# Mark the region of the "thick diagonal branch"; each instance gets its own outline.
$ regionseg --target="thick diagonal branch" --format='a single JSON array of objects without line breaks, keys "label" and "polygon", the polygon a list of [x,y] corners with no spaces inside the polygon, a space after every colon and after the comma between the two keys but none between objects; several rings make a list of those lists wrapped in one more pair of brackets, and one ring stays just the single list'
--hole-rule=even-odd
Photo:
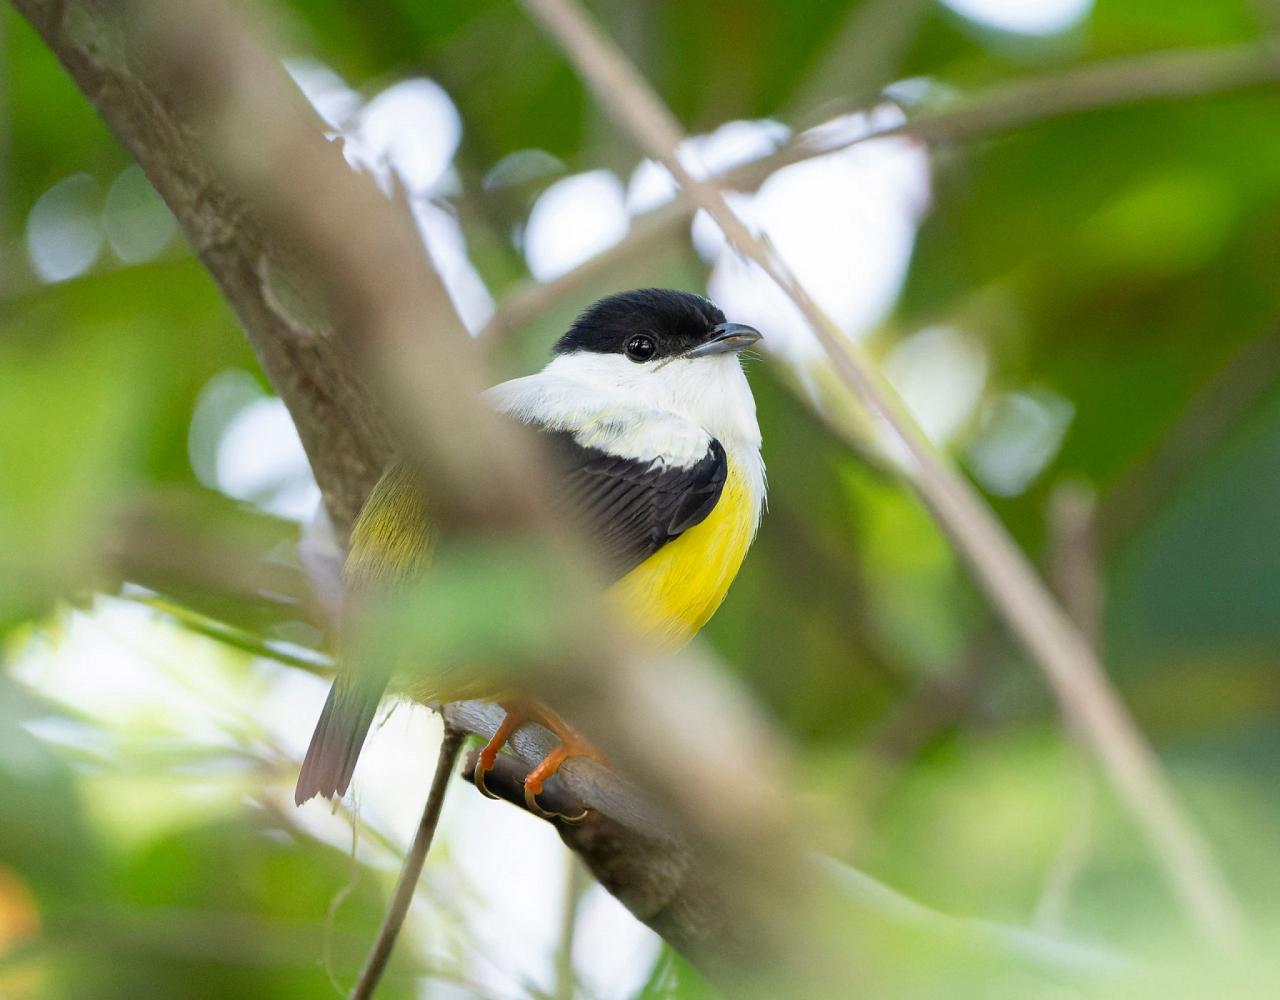
[{"label": "thick diagonal branch", "polygon": [[[576,538],[552,516],[538,450],[483,405],[479,391],[487,380],[483,360],[462,331],[406,213],[348,166],[276,58],[217,0],[18,0],[17,4],[144,168],[234,306],[272,381],[294,416],[336,522],[348,525],[393,449],[385,424],[395,423],[405,454],[429,476],[434,517],[455,537],[500,536],[513,548],[546,561],[549,613],[563,617],[567,639],[551,663],[531,664],[527,679],[632,774],[643,776],[690,843],[707,844],[701,880],[718,886],[718,905],[729,907],[754,947],[740,950],[703,933],[704,954],[732,953],[744,960],[719,967],[734,977],[785,977],[793,962],[819,961],[820,950],[801,938],[811,881],[803,877],[775,739],[753,712],[697,663],[649,665],[610,632],[591,583],[591,564]],[[640,840],[653,845],[653,817],[640,816],[611,837],[579,845],[592,870],[636,871]],[[679,930],[680,921],[700,907],[675,905],[666,930],[676,942],[694,937]],[[709,728],[734,752],[717,754],[700,735]],[[659,882],[664,874],[650,845],[646,870]],[[376,386],[380,408],[363,385]]]},{"label": "thick diagonal branch", "polygon": [[[219,286],[241,323],[263,369],[288,406],[335,525],[344,535],[391,455],[391,438],[379,407],[327,333],[325,320],[305,310],[306,295],[299,289],[306,272],[258,211],[230,188],[222,170],[201,150],[204,136],[190,110],[177,106],[156,69],[144,67],[127,43],[125,16],[128,5],[44,0],[15,0],[14,5],[33,25],[133,155],[179,221],[187,239]],[[321,124],[297,89],[279,95],[291,114],[313,121],[319,137]]]},{"label": "thick diagonal branch", "polygon": [[1243,930],[1239,909],[1199,831],[1181,809],[1154,754],[1110,682],[1094,650],[1060,608],[1037,573],[980,496],[928,440],[882,374],[815,301],[773,247],[753,234],[715,186],[693,175],[678,155],[683,135],[676,119],[621,51],[590,22],[573,0],[522,0],[557,41],[608,112],[649,154],[668,169],[689,198],[713,219],[736,251],[761,268],[797,306],[829,358],[835,373],[870,414],[883,424],[895,446],[905,453],[904,472],[1009,627],[1044,674],[1064,711],[1079,727],[1117,793],[1142,828],[1173,889],[1192,921],[1218,945],[1238,945]]}]

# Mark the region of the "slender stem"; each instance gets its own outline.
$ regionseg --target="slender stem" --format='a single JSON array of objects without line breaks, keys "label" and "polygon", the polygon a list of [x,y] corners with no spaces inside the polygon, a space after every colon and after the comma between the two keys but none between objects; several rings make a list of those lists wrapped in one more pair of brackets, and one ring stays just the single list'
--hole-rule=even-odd
[{"label": "slender stem", "polygon": [[[1056,486],[1049,499],[1049,578],[1069,615],[1097,650],[1101,635],[1102,621],[1101,577],[1097,540],[1097,500],[1093,492],[1084,485],[1069,482]],[[1068,716],[1067,735],[1070,768],[1066,828],[1061,845],[1048,868],[1041,893],[1034,909],[1032,921],[1038,931],[1061,932],[1073,888],[1088,862],[1093,842],[1098,793],[1097,782],[1089,756],[1086,740]]]},{"label": "slender stem", "polygon": [[904,120],[826,145],[797,143],[791,154],[797,160],[892,135],[908,134],[932,142],[971,140],[1086,111],[1159,99],[1202,96],[1255,87],[1280,79],[1280,57],[1274,44],[1252,42],[1212,48],[1175,49],[1089,64],[1068,70],[990,86],[935,109],[924,110]]},{"label": "slender stem", "polygon": [[1129,538],[1154,511],[1167,502],[1192,471],[1200,468],[1201,462],[1238,428],[1280,380],[1280,326],[1274,326],[1265,333],[1241,346],[1205,383],[1177,417],[1172,427],[1165,432],[1154,450],[1108,492],[1098,523],[1099,545],[1104,549],[1113,548]]},{"label": "slender stem", "polygon": [[879,370],[822,310],[769,243],[753,235],[714,185],[692,176],[676,152],[683,135],[678,122],[628,60],[570,0],[522,0],[560,46],[616,122],[670,171],[690,199],[712,217],[736,251],[759,266],[798,307],[830,358],[834,372],[883,427],[904,457],[904,471],[995,607],[1048,679],[1063,712],[1081,727],[1116,792],[1143,829],[1189,917],[1207,938],[1222,947],[1234,945],[1242,933],[1238,907],[1201,836],[1179,806],[1157,759],[1111,685],[1090,644],[1060,608],[1037,573],[980,496],[928,440]]},{"label": "slender stem", "polygon": [[[810,133],[802,133],[781,149],[716,176],[717,182],[729,188],[753,190],[780,168],[876,139],[908,134],[928,142],[968,142],[1066,115],[1151,100],[1223,93],[1280,80],[1280,61],[1271,45],[1248,43],[1211,48],[1177,49],[1101,61],[1060,72],[988,86],[951,102],[833,143],[813,141]],[[637,218],[628,236],[559,277],[545,284],[530,280],[509,296],[478,338],[485,347],[526,328],[542,313],[569,299],[616,268],[647,257],[653,246],[673,237],[687,223],[697,206],[684,190],[673,201]],[[796,102],[800,114],[812,113],[801,101],[815,99],[808,97]]]},{"label": "slender stem", "polygon": [[585,872],[574,853],[565,849],[566,869],[559,941],[556,957],[555,1000],[572,1000],[576,994],[574,956],[573,950],[583,889]]},{"label": "slender stem", "polygon": [[842,24],[827,43],[816,69],[807,75],[788,102],[784,117],[786,121],[812,124],[844,111],[855,110],[873,102],[882,87],[890,83],[899,69],[903,56],[916,37],[919,26],[930,6],[927,0],[869,0],[851,7]]},{"label": "slender stem", "polygon": [[185,629],[250,655],[265,658],[325,678],[331,678],[336,666],[330,657],[321,651],[299,646],[289,649],[277,642],[263,638],[247,630],[192,610],[162,598],[139,596],[126,598],[172,618]]},{"label": "slender stem", "polygon": [[436,769],[416,835],[405,861],[382,924],[356,985],[349,995],[349,1000],[368,1000],[382,977],[409,908],[440,818],[444,797],[464,739],[463,732],[446,727],[438,756]]}]

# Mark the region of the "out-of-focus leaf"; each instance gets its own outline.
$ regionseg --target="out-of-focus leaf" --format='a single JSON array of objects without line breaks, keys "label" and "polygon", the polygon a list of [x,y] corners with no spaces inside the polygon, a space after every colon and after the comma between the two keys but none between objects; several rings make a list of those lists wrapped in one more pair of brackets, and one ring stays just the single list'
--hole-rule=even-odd
[{"label": "out-of-focus leaf", "polygon": [[21,723],[38,708],[26,700],[13,682],[0,673],[0,802],[4,803],[0,834],[0,863],[32,887],[42,907],[54,906],[85,891],[94,878],[93,870],[101,861],[76,795],[71,772],[64,761],[45,744],[23,728]]},{"label": "out-of-focus leaf", "polygon": [[[260,819],[240,813],[230,821],[199,827],[148,845],[121,859],[113,872],[109,892],[67,914],[55,929],[72,960],[58,972],[64,995],[121,998],[143,995],[198,997],[253,996],[283,998],[324,996],[334,990],[325,968],[326,957],[339,984],[353,983],[367,946],[366,931],[377,924],[382,908],[381,892],[367,872],[353,871],[351,861],[332,849],[297,837]],[[414,995],[402,962],[394,960],[379,995],[403,997]],[[337,893],[350,883],[331,919],[326,916]]]},{"label": "out-of-focus leaf", "polygon": [[120,493],[132,479],[136,468],[142,399],[134,380],[140,366],[135,341],[103,331],[74,342],[69,339],[37,340],[33,329],[21,340],[10,337],[0,362],[0,425],[5,428],[0,447],[0,623],[35,613],[55,594],[87,576]]}]

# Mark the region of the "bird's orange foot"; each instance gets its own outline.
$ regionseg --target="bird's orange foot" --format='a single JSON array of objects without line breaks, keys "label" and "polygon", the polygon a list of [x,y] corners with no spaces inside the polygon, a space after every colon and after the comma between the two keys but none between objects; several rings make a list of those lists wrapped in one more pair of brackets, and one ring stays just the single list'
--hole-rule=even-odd
[{"label": "bird's orange foot", "polygon": [[582,756],[605,762],[603,754],[568,725],[558,714],[537,701],[502,705],[507,713],[503,722],[479,754],[473,780],[481,792],[491,798],[497,798],[485,786],[485,775],[493,769],[499,752],[518,728],[526,722],[535,721],[545,726],[559,738],[560,742],[524,779],[524,794],[526,806],[530,811],[544,818],[576,823],[585,819],[588,810],[584,809],[579,815],[571,816],[546,811],[536,802],[546,780],[556,773],[569,757]]},{"label": "bird's orange foot", "polygon": [[538,804],[537,797],[542,791],[545,781],[558,772],[563,763],[571,757],[587,757],[606,764],[605,756],[598,749],[574,732],[566,727],[565,731],[556,731],[561,741],[526,777],[523,783],[525,803],[530,812],[548,819],[557,818],[569,823],[579,823],[585,819],[589,811],[585,808],[575,816],[547,812]]}]

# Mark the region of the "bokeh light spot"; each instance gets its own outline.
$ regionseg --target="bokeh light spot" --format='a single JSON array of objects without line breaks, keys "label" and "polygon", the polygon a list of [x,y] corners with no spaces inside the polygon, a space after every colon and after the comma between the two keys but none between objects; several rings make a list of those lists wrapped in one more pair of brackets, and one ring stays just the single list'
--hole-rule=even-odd
[{"label": "bokeh light spot", "polygon": [[79,173],[60,181],[43,194],[34,204],[27,219],[26,238],[29,257],[34,271],[41,280],[51,283],[75,277],[87,271],[97,259],[103,242],[103,236],[99,221],[100,189],[96,181],[89,174]]},{"label": "bokeh light spot", "polygon": [[958,14],[975,23],[1010,33],[1037,36],[1057,34],[1068,30],[1083,21],[1092,10],[1094,0],[941,0],[944,4]]},{"label": "bokeh light spot", "polygon": [[1074,406],[1066,399],[1044,388],[1037,387],[1027,390],[1006,392],[992,400],[983,413],[979,435],[969,450],[968,461],[973,474],[990,493],[1004,498],[1022,494],[1058,453],[1074,413]]},{"label": "bokeh light spot", "polygon": [[884,371],[928,437],[937,444],[946,444],[963,428],[980,401],[987,377],[988,361],[985,349],[981,343],[953,326],[935,326],[918,331],[896,344],[884,360]]},{"label": "bokeh light spot", "polygon": [[320,496],[295,427],[282,401],[264,392],[253,377],[244,371],[227,370],[210,379],[198,397],[189,432],[189,453],[193,469],[200,481],[232,498],[248,502],[278,516],[304,522],[314,515]]},{"label": "bokeh light spot", "polygon": [[626,235],[629,225],[622,184],[611,171],[596,170],[559,179],[542,192],[531,210],[524,236],[524,251],[530,271],[539,281],[550,281],[612,246]]},{"label": "bokeh light spot", "polygon": [[131,165],[119,174],[108,191],[103,211],[103,230],[116,256],[125,263],[138,263],[151,259],[163,251],[173,238],[177,227],[176,221],[160,197],[137,165]]}]

